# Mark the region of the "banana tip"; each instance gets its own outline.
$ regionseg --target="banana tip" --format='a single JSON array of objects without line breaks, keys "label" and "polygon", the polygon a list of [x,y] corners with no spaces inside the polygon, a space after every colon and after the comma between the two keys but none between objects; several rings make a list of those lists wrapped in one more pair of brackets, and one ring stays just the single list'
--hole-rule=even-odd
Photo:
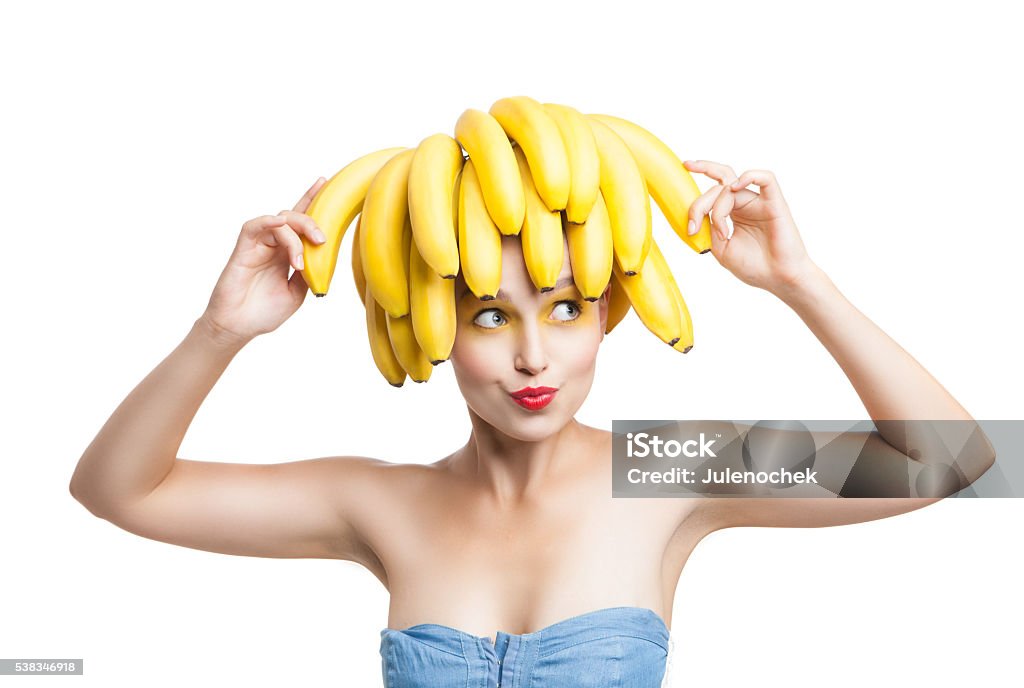
[{"label": "banana tip", "polygon": [[691,346],[687,346],[683,351],[684,354],[689,352],[693,347],[693,345],[689,345]]},{"label": "banana tip", "polygon": [[325,295],[325,293],[315,293],[315,295],[317,298],[324,297]]},{"label": "banana tip", "polygon": [[638,272],[631,270],[629,270],[624,273],[627,276],[635,276],[637,273]]},{"label": "banana tip", "polygon": [[701,253],[699,254],[704,254],[709,252],[712,250],[709,248],[699,252]]},{"label": "banana tip", "polygon": [[388,383],[392,386],[398,388],[402,387],[404,383],[404,381],[401,383]]},{"label": "banana tip", "polygon": [[678,340],[681,338],[677,337],[668,342],[669,346],[670,346],[674,347],[677,342],[678,344]]},{"label": "banana tip", "polygon": [[554,287],[544,287],[540,289],[541,294],[542,293],[546,293],[552,291],[553,291]]},{"label": "banana tip", "polygon": [[437,360],[432,360],[431,363],[434,367],[442,363],[448,359],[439,359]]},{"label": "banana tip", "polygon": [[456,275],[454,274],[449,274],[442,277],[445,279],[455,279]]},{"label": "banana tip", "polygon": [[486,294],[482,296],[481,295],[480,300],[485,301],[493,300],[496,298],[495,295]]},{"label": "banana tip", "polygon": [[584,301],[585,300],[589,302],[593,302],[597,301],[599,297],[585,297]]}]

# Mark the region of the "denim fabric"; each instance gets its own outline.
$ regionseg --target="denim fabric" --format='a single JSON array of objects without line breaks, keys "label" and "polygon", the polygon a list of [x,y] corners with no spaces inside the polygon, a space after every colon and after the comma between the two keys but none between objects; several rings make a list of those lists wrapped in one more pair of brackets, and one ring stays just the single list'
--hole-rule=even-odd
[{"label": "denim fabric", "polygon": [[667,678],[667,663],[672,643],[668,629],[659,615],[650,609],[638,607],[611,607],[590,612],[555,623],[532,633],[513,634],[497,631],[495,645],[487,636],[479,637],[445,625],[426,623],[400,630],[382,629],[380,650],[385,688],[659,688]]}]

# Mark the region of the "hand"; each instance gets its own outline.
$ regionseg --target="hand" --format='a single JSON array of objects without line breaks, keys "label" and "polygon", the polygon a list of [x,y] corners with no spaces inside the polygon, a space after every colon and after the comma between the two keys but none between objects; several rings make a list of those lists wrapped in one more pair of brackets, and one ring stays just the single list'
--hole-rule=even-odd
[{"label": "hand", "polygon": [[[275,216],[266,215],[250,220],[244,224],[234,250],[215,287],[206,310],[200,319],[221,341],[241,346],[256,336],[274,330],[294,313],[304,301],[308,288],[300,272],[303,267],[303,245],[300,234],[315,244],[324,243],[324,236],[311,217],[304,214],[316,194],[325,182],[321,176],[290,211],[284,210]],[[295,269],[288,278],[289,266]]]},{"label": "hand", "polygon": [[[712,226],[712,253],[719,262],[743,282],[766,290],[777,295],[797,285],[816,268],[807,254],[787,204],[773,174],[766,170],[748,170],[738,177],[729,165],[703,160],[683,162],[687,169],[715,179],[719,183],[701,195],[689,208],[689,217],[698,228],[710,211]],[[752,183],[759,187],[760,193],[744,188]],[[729,230],[730,217],[735,229]]]}]

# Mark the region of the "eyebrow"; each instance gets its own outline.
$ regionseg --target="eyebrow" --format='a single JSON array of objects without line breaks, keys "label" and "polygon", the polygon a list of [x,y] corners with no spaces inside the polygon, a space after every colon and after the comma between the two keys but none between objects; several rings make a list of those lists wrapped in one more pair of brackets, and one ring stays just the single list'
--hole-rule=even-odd
[{"label": "eyebrow", "polygon": [[[551,291],[555,291],[574,284],[574,279],[571,275],[558,279]],[[499,289],[495,296],[495,300],[511,303],[511,299],[506,291]],[[468,295],[476,296],[466,285],[462,294],[459,298],[460,300]]]}]

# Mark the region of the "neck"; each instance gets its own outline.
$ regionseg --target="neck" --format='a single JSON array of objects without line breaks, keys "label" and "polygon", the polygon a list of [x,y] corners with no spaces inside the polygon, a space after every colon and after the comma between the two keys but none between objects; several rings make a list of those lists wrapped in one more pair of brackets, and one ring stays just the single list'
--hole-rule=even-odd
[{"label": "neck", "polygon": [[570,470],[584,442],[585,426],[573,419],[555,433],[538,440],[524,440],[505,434],[481,418],[470,409],[472,431],[468,443],[454,455],[453,466],[457,471],[478,482],[481,488],[490,494],[499,505],[511,505],[539,495],[555,480]]}]

